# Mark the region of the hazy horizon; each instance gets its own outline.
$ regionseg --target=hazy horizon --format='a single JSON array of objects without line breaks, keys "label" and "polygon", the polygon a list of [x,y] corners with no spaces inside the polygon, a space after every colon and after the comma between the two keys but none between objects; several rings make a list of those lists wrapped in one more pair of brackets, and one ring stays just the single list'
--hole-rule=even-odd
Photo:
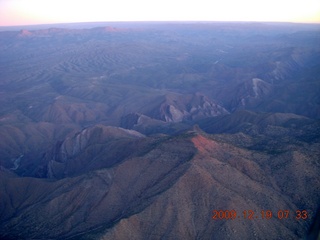
[{"label": "hazy horizon", "polygon": [[0,26],[18,26],[68,23],[113,22],[159,22],[192,21],[209,22],[213,21],[232,22],[277,22],[300,23],[320,23],[320,2],[315,0],[303,1],[299,0],[293,1],[258,1],[247,0],[239,1],[229,0],[222,2],[213,2],[205,0],[196,1],[161,1],[149,2],[144,0],[130,1],[126,0],[107,2],[96,0],[78,2],[71,0],[67,2],[47,0],[32,0],[28,1],[22,0],[2,0],[0,3]]},{"label": "hazy horizon", "polygon": [[118,28],[126,27],[133,26],[131,27],[138,26],[152,25],[165,24],[207,24],[250,24],[279,25],[277,26],[286,25],[299,25],[303,26],[309,25],[312,29],[316,28],[320,28],[320,23],[308,23],[286,22],[265,22],[243,21],[106,21],[102,22],[74,22],[52,23],[30,24],[20,25],[0,26],[0,32],[5,31],[19,31],[24,30],[33,31],[43,29],[55,28],[74,29],[89,29],[99,27],[103,27],[110,26]]}]

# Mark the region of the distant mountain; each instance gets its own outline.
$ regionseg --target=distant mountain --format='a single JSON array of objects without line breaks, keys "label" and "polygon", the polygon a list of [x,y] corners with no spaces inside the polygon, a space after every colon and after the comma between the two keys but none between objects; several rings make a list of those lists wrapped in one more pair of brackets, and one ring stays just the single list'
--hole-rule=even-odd
[{"label": "distant mountain", "polygon": [[51,36],[56,37],[57,35],[61,37],[62,36],[66,36],[72,34],[93,34],[91,33],[99,34],[103,33],[116,32],[126,31],[129,29],[119,28],[121,29],[110,26],[106,26],[108,27],[98,27],[90,29],[76,29],[58,28],[54,28],[44,29],[34,30],[30,31],[25,29],[21,30],[20,33],[16,36],[21,37],[49,37]]}]

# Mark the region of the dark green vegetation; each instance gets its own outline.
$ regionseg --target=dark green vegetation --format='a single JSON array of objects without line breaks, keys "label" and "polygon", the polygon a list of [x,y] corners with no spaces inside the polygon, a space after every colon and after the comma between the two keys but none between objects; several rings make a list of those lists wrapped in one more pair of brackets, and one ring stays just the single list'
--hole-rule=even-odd
[{"label": "dark green vegetation", "polygon": [[[111,26],[86,29],[55,28],[0,32],[0,239],[300,239],[306,237],[311,229],[315,229],[313,235],[318,235],[316,217],[320,199],[320,29],[319,25],[250,23],[115,23]],[[220,210],[236,210],[241,217],[234,220],[212,220],[213,209]],[[309,213],[306,219],[295,220],[296,210],[305,210]],[[278,210],[290,210],[289,219],[278,219]],[[274,212],[273,219],[261,219],[261,210]],[[242,213],[252,209],[258,218],[244,219]]]}]

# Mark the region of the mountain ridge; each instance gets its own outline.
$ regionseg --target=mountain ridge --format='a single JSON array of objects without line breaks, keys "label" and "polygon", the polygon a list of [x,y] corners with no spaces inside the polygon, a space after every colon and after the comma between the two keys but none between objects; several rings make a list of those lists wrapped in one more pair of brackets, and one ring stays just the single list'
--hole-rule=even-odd
[{"label": "mountain ridge", "polygon": [[[2,236],[6,236],[3,231],[11,232],[14,228],[17,236],[42,237],[36,232],[42,233],[46,228],[47,236],[68,238],[90,236],[94,239],[98,236],[102,239],[120,239],[130,233],[128,229],[134,233],[132,236],[135,240],[145,236],[165,236],[169,239],[202,236],[210,236],[213,232],[216,237],[234,234],[235,228],[241,237],[254,237],[248,229],[256,227],[248,223],[243,228],[243,220],[223,221],[212,222],[211,213],[214,209],[236,209],[240,214],[240,209],[270,209],[275,213],[280,209],[288,209],[293,213],[295,209],[306,208],[311,209],[316,206],[316,199],[320,197],[316,190],[308,187],[308,182],[304,181],[303,173],[292,175],[295,170],[284,166],[275,168],[280,159],[287,159],[292,167],[297,164],[304,165],[298,169],[305,169],[314,173],[318,171],[318,167],[307,161],[300,161],[301,157],[293,152],[288,155],[282,154],[270,158],[267,154],[257,152],[254,158],[248,157],[252,154],[247,149],[237,147],[211,139],[210,135],[192,131],[163,141],[150,151],[139,157],[130,158],[114,167],[95,170],[86,174],[49,182],[42,179],[28,178],[39,183],[33,185],[38,186],[41,205],[40,210],[32,207],[23,209],[22,217],[30,211],[37,211],[37,219],[29,219],[22,228],[15,226],[12,220],[3,225]],[[83,220],[92,226],[88,228],[82,223],[72,230],[69,221],[81,221],[85,215],[68,220],[64,226],[67,236],[62,230],[60,225],[52,225],[47,229],[49,222],[54,221],[60,215],[51,215],[55,218],[44,218],[44,213],[55,214],[61,211],[68,212],[73,208],[87,208],[88,198],[95,203],[91,207],[90,214]],[[306,233],[303,226],[297,220],[284,222],[278,221],[267,221],[265,229],[255,230],[258,236],[265,236],[270,228],[279,230],[273,232],[275,238],[280,232],[287,236],[302,236]],[[302,199],[295,194],[296,184],[302,184],[309,193]],[[127,202],[133,201],[128,210],[121,210],[118,206],[124,203],[123,193]],[[55,203],[61,198],[70,201],[77,201],[70,205],[67,201],[59,208]],[[175,231],[169,230],[167,234],[163,235],[162,228],[173,223]],[[114,215],[106,214],[109,204],[114,205],[113,211],[120,213]],[[177,206],[178,202],[180,206],[175,217],[169,205]],[[27,178],[13,177],[18,181],[25,184],[29,184]],[[154,208],[159,209],[159,203],[165,211],[163,218]],[[295,180],[295,185],[287,184],[293,181],[283,181],[284,176]],[[103,218],[104,225],[91,225],[90,222],[101,222]],[[2,189],[7,177],[1,174]],[[46,187],[49,194],[45,194],[41,189],[44,183]],[[147,221],[150,225],[157,223],[154,228],[145,228]],[[32,225],[40,227],[41,231],[32,231]],[[15,191],[22,196],[30,196],[23,192]],[[320,179],[312,179],[315,184],[319,183]],[[153,169],[157,169],[158,174],[148,174],[155,171]],[[216,193],[220,195],[218,203],[216,198]],[[21,229],[28,229],[28,235],[22,235],[27,233]],[[128,191],[127,183],[133,187]],[[271,160],[275,165],[266,164]],[[191,218],[195,221],[192,228]],[[79,185],[76,181],[85,181]],[[190,218],[192,211],[196,214]],[[312,219],[308,219],[309,227]],[[238,178],[242,179],[240,186]],[[125,172],[126,180],[122,177]],[[156,185],[150,184],[153,180]],[[162,193],[164,185],[166,190]],[[194,202],[190,205],[192,198]],[[16,186],[20,185],[12,182]],[[104,181],[99,183],[95,181]],[[101,211],[106,213],[97,213]]]},{"label": "mountain ridge", "polygon": [[23,27],[21,31],[0,32],[0,239],[239,239],[303,239],[315,228],[319,214],[320,190],[320,125],[319,76],[320,62],[319,25],[259,23],[197,22],[175,23],[105,23],[82,25],[52,25],[44,27]]}]

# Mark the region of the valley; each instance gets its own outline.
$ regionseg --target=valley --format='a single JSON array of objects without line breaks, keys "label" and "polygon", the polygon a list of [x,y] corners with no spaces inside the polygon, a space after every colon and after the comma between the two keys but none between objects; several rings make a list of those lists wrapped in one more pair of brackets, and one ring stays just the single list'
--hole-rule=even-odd
[{"label": "valley", "polygon": [[[316,221],[319,217],[320,187],[320,27],[316,24],[297,24],[214,22],[154,22],[118,23],[92,25],[70,24],[17,30],[1,29],[0,34],[0,239],[257,239],[317,239],[320,227]],[[235,219],[212,219],[213,210],[236,211],[240,215]],[[245,219],[242,212],[251,210],[256,213],[257,219]],[[261,218],[260,211],[273,211],[272,219]],[[290,217],[281,219],[275,214],[279,211],[290,211]],[[309,214],[303,219],[294,218],[298,211],[305,211]]]}]

